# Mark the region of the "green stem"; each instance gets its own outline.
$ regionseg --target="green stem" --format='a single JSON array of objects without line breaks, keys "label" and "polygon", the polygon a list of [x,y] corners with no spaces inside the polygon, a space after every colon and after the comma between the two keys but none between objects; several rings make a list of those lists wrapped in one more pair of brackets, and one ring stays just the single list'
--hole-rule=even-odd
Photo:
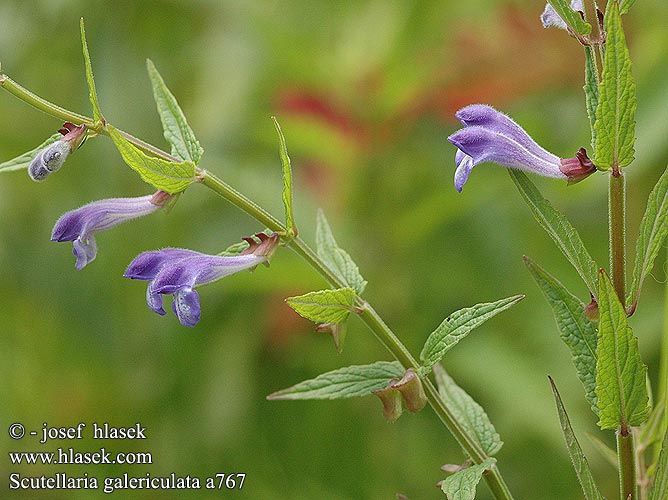
[{"label": "green stem", "polygon": [[635,448],[635,440],[633,431],[626,426],[622,426],[617,432],[617,445],[620,485],[621,500],[636,500],[638,497],[637,474],[637,468]]},{"label": "green stem", "polygon": [[[441,399],[437,390],[429,380],[424,379],[424,388],[428,401],[438,416],[470,458],[476,463],[482,463],[488,456],[460,424]],[[359,317],[374,334],[381,343],[406,369],[411,368],[417,370],[420,365],[394,333],[384,322],[372,306],[360,299],[360,305],[363,311]],[[285,233],[288,229],[272,215],[213,175],[204,171],[202,183],[273,231]],[[290,240],[288,245],[319,273],[331,286],[338,287],[346,286],[321,260],[303,240],[297,237]],[[497,500],[509,500],[513,498],[496,464],[484,476],[491,491]]]},{"label": "green stem", "polygon": [[[287,235],[288,231],[282,222],[251,200],[208,171],[200,171],[199,176],[202,184],[248,214],[270,230]],[[428,401],[441,420],[474,463],[481,463],[488,457],[486,453],[461,425],[443,402],[437,390],[429,379],[424,379],[424,388]],[[404,345],[369,304],[358,297],[358,304],[362,311],[360,318],[369,328],[390,353],[402,364],[405,369],[412,368],[416,370],[421,366]],[[67,121],[85,124],[100,134],[106,134],[106,130],[90,118],[70,111],[53,104],[39,97],[17,84],[7,76],[0,74],[0,85],[15,96],[51,116]],[[299,237],[289,238],[286,244],[308,263],[333,287],[342,287],[346,285],[321,260],[313,250]],[[485,472],[484,477],[496,500],[513,500],[512,495],[496,464],[491,469]],[[171,161],[178,161],[167,153],[125,132],[118,130],[125,138],[146,152]]]},{"label": "green stem", "polygon": [[625,178],[621,170],[614,168],[609,180],[609,227],[610,249],[610,271],[612,283],[619,299],[623,307],[625,307],[625,285],[626,263],[625,222]]}]

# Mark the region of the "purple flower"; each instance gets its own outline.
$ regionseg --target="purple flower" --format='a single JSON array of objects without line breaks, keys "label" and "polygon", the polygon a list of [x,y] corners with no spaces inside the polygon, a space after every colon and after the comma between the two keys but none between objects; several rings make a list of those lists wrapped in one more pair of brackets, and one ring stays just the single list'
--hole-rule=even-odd
[{"label": "purple flower", "polygon": [[[567,24],[555,10],[549,2],[541,15],[541,20],[544,27],[556,27],[564,30],[568,30]],[[583,13],[584,9],[583,0],[571,0],[570,7],[573,11]]]},{"label": "purple flower", "polygon": [[158,314],[165,315],[162,295],[173,295],[172,309],[183,326],[193,327],[199,322],[201,313],[199,295],[195,287],[216,281],[224,277],[266,262],[278,243],[278,234],[274,233],[270,236],[261,233],[256,235],[260,242],[252,238],[243,238],[249,243],[249,247],[238,255],[225,256],[205,254],[191,250],[178,248],[166,248],[161,250],[144,252],[137,256],[129,265],[124,275],[127,278],[149,281],[146,296],[149,308]]},{"label": "purple flower", "polygon": [[465,127],[448,137],[448,141],[458,148],[455,158],[456,165],[455,180],[455,188],[461,192],[474,166],[487,161],[553,178],[568,179],[570,183],[580,181],[596,169],[582,148],[576,158],[563,160],[538,145],[519,125],[506,115],[487,105],[475,104],[461,109],[455,114]]},{"label": "purple flower", "polygon": [[99,200],[88,204],[80,208],[66,213],[59,218],[55,225],[50,240],[59,242],[68,241],[73,241],[73,253],[76,258],[76,268],[80,270],[95,259],[97,250],[94,234],[99,231],[105,230],[129,220],[154,212],[166,204],[171,199],[171,195],[158,190],[155,194],[136,198],[119,198]]}]

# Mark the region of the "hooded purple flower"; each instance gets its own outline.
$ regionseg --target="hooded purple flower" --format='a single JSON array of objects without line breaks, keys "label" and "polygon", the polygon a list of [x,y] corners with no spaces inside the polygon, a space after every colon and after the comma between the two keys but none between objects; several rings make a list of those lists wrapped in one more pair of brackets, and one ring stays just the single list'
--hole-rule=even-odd
[{"label": "hooded purple flower", "polygon": [[156,194],[135,198],[120,198],[99,200],[88,204],[78,209],[66,213],[59,218],[55,225],[50,240],[59,242],[68,241],[73,241],[73,253],[76,258],[76,269],[80,270],[95,259],[97,250],[94,234],[99,231],[105,230],[129,220],[154,212],[166,204],[172,196],[159,190]]},{"label": "hooded purple flower", "polygon": [[266,235],[262,233],[256,235],[260,242],[250,238],[244,238],[250,246],[240,254],[230,256],[210,255],[186,249],[174,248],[166,248],[161,250],[144,252],[137,256],[129,265],[124,275],[127,278],[149,281],[146,297],[149,308],[158,314],[164,315],[162,295],[174,295],[172,308],[182,325],[193,328],[199,321],[201,312],[199,297],[196,286],[206,284],[243,270],[253,268],[267,261],[278,242],[278,234]]},{"label": "hooded purple flower", "polygon": [[584,149],[579,150],[580,155],[573,159],[563,160],[541,147],[515,122],[511,118],[488,105],[474,104],[461,109],[455,114],[465,127],[448,137],[448,141],[458,148],[455,158],[456,165],[455,180],[455,188],[461,192],[474,166],[484,162],[493,162],[509,167],[553,178],[568,179],[570,183],[580,181],[595,170]]}]

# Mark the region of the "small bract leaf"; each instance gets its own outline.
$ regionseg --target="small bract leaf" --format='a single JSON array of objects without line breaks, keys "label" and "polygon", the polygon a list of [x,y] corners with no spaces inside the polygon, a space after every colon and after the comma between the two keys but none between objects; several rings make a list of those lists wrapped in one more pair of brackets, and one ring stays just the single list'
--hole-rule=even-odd
[{"label": "small bract leaf", "polygon": [[555,278],[530,259],[525,257],[525,263],[530,273],[541,289],[551,307],[562,339],[571,352],[577,374],[585,389],[585,395],[593,410],[597,413],[596,398],[596,357],[597,333],[594,325],[584,314],[585,304],[572,294]]},{"label": "small bract leaf", "polygon": [[475,500],[476,492],[476,488],[482,477],[482,474],[496,463],[496,459],[489,457],[481,463],[477,465],[473,465],[459,471],[442,481],[441,486],[442,491],[445,493],[448,500]]},{"label": "small bract leaf", "polygon": [[283,176],[283,187],[282,198],[285,210],[286,220],[286,227],[296,236],[298,232],[295,224],[293,210],[292,177],[291,163],[288,154],[286,142],[279,123],[275,117],[271,117],[279,137],[279,152],[282,166]]},{"label": "small bract leaf", "polygon": [[626,14],[635,2],[635,0],[620,0],[620,14]]},{"label": "small bract leaf", "polygon": [[649,196],[646,210],[641,222],[639,235],[636,244],[636,254],[631,291],[628,303],[635,307],[645,278],[651,271],[655,260],[662,248],[668,232],[668,167],[661,176]]},{"label": "small bract leaf", "polygon": [[98,101],[92,69],[91,61],[89,53],[85,34],[84,19],[80,17],[80,25],[81,37],[85,66],[86,78],[89,91],[89,98],[92,108],[94,120],[104,122],[104,119],[101,112]]},{"label": "small bract leaf", "polygon": [[532,181],[521,171],[509,169],[510,174],[524,200],[531,210],[538,222],[553,240],[559,249],[573,266],[581,277],[592,295],[596,298],[598,293],[597,280],[598,267],[585,247],[579,234],[564,215],[559,212],[545,199]]},{"label": "small bract leaf", "polygon": [[2,163],[0,163],[0,172],[8,172],[28,168],[34,157],[42,150],[51,144],[57,141],[63,137],[61,133],[56,133],[34,149],[27,152],[15,158]]},{"label": "small bract leaf", "polygon": [[587,460],[572,429],[568,415],[559,394],[553,379],[549,378],[555,400],[562,431],[571,461],[574,468],[586,500],[604,500],[596,485]]},{"label": "small bract leaf", "polygon": [[503,442],[484,410],[477,402],[460,387],[454,381],[440,364],[436,364],[433,369],[441,400],[455,417],[458,423],[466,430],[468,435],[475,439],[479,446],[486,454],[491,456],[497,453],[503,446]]},{"label": "small bract leaf", "polygon": [[353,307],[356,295],[354,290],[350,288],[343,288],[339,289],[334,289],[322,290],[286,299],[287,304],[299,314],[305,318],[317,323],[331,323],[336,324],[341,323],[346,320]]},{"label": "small bract leaf", "polygon": [[668,429],[665,434],[656,469],[656,474],[649,495],[649,500],[665,500],[668,496]]},{"label": "small bract leaf", "polygon": [[355,365],[342,368],[319,375],[313,379],[304,381],[291,387],[278,391],[268,396],[267,399],[273,400],[324,399],[340,399],[370,395],[372,391],[381,389],[387,386],[390,380],[396,377],[402,377],[405,370],[399,362],[380,361],[367,365]]},{"label": "small bract leaf", "polygon": [[607,274],[601,270],[599,293],[599,336],[597,348],[597,365],[596,392],[598,400],[599,416],[598,425],[603,429],[614,429],[620,427],[638,426],[646,420],[650,410],[646,379],[647,367],[641,360],[637,340],[627,322],[626,312],[619,300]]},{"label": "small bract leaf", "polygon": [[445,354],[470,332],[495,315],[511,307],[524,298],[523,294],[496,301],[492,303],[483,303],[456,311],[446,318],[430,335],[426,341],[420,355],[423,365],[421,369],[421,374],[428,373],[432,366],[439,362]]},{"label": "small bract leaf", "polygon": [[631,71],[631,61],[623,30],[618,2],[614,0],[609,0],[605,15],[606,45],[595,125],[596,135],[596,148],[595,163],[599,169],[608,169],[627,166],[634,158],[635,128],[636,88]]},{"label": "small bract leaf", "polygon": [[195,180],[195,165],[192,161],[172,162],[147,155],[127,140],[112,126],[107,126],[109,134],[127,165],[137,172],[143,180],[157,189],[173,194],[183,191]]},{"label": "small bract leaf", "polygon": [[591,25],[584,21],[579,13],[573,10],[570,6],[570,0],[547,0],[550,4],[564,21],[570,27],[578,34],[583,35],[590,34],[592,30]]},{"label": "small bract leaf", "polygon": [[317,254],[325,263],[342,281],[359,294],[362,293],[367,283],[360,274],[359,269],[348,253],[339,247],[333,235],[323,211],[319,209],[317,215],[316,240]]},{"label": "small bract leaf", "polygon": [[192,161],[196,166],[200,163],[203,151],[197,139],[176,99],[166,85],[162,77],[151,60],[147,58],[147,69],[152,85],[153,93],[163,128],[165,138],[171,146],[171,155],[185,161]]}]

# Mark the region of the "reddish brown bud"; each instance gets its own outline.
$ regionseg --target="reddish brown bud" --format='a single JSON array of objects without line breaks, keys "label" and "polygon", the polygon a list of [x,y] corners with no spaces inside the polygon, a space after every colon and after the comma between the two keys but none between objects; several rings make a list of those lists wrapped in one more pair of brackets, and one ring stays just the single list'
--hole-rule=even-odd
[{"label": "reddish brown bud", "polygon": [[316,326],[315,331],[330,334],[334,342],[336,350],[340,354],[342,351],[346,335],[346,328],[345,323],[324,323]]},{"label": "reddish brown bud", "polygon": [[385,388],[372,391],[372,393],[379,397],[383,405],[383,414],[386,420],[391,421],[396,421],[402,413],[402,396],[400,392],[392,386],[399,380],[395,378],[391,380]]},{"label": "reddish brown bud", "polygon": [[73,152],[79,147],[86,137],[87,130],[85,125],[81,124],[82,125],[77,126],[70,122],[65,122],[59,131],[64,137],[60,140],[67,142],[70,146],[70,151]]},{"label": "reddish brown bud", "polygon": [[278,233],[273,233],[269,236],[263,233],[258,233],[251,237],[245,237],[241,239],[248,243],[249,247],[240,253],[242,255],[252,254],[258,256],[268,257],[272,255],[279,241],[279,237]]},{"label": "reddish brown bud", "polygon": [[402,379],[391,386],[400,392],[409,411],[414,413],[420,411],[425,407],[427,400],[422,384],[421,380],[412,368],[409,368],[405,373]]}]

